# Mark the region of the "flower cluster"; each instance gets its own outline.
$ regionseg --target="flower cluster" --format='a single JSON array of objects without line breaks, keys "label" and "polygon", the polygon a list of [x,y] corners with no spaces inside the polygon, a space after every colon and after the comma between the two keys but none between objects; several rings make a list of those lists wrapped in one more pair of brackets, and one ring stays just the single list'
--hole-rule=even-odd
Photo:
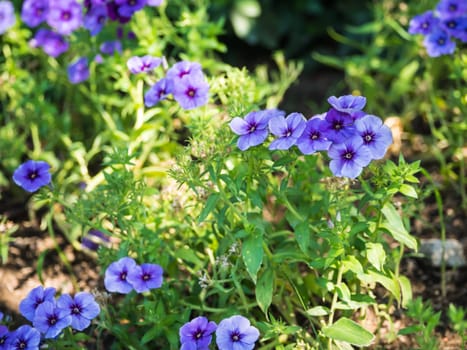
[{"label": "flower cluster", "polygon": [[434,10],[430,10],[418,15],[411,19],[408,32],[413,35],[420,34],[425,36],[423,43],[429,56],[436,57],[443,55],[451,54],[455,51],[456,45],[455,39],[459,39],[463,43],[467,42],[467,2],[464,0],[440,0]]},{"label": "flower cluster", "polygon": [[[209,85],[199,63],[187,61],[181,61],[176,63],[168,69],[164,77],[155,82],[145,94],[144,99],[146,107],[153,107],[162,100],[167,99],[171,94],[184,110],[188,110],[202,106],[208,102],[209,96]],[[135,56],[130,58],[127,62],[127,66],[132,74],[146,73],[150,72],[163,63],[163,59],[147,55],[142,57]]]},{"label": "flower cluster", "polygon": [[390,129],[382,123],[381,119],[373,115],[366,114],[363,109],[366,103],[366,97],[348,95],[339,97],[332,96],[327,100],[331,106],[327,113],[317,115],[308,120],[300,113],[292,113],[286,116],[284,112],[275,109],[249,112],[244,118],[236,117],[230,122],[230,126],[234,133],[239,135],[237,143],[240,150],[244,151],[265,141],[270,133],[276,137],[269,145],[269,150],[286,150],[295,145],[303,154],[307,155],[326,150],[331,159],[330,168],[335,176],[353,178],[357,177],[372,159],[381,159],[392,142],[392,135]]},{"label": "flower cluster", "polygon": [[45,288],[38,286],[30,291],[26,298],[21,301],[19,307],[21,313],[32,325],[23,325],[13,331],[9,331],[6,326],[0,324],[0,349],[28,349],[32,350],[39,349],[41,338],[48,339],[53,339],[60,335],[64,328],[71,326],[74,330],[81,331],[87,328],[93,319],[98,316],[100,312],[100,308],[91,294],[87,292],[79,292],[73,297],[68,294],[63,294],[57,300],[55,297],[56,288]]},{"label": "flower cluster", "polygon": [[249,350],[253,349],[259,336],[258,329],[250,325],[250,321],[244,317],[239,315],[235,315],[221,321],[218,326],[214,321],[209,321],[206,317],[200,316],[195,318],[181,327],[179,331],[181,346],[181,350],[208,350],[212,339],[212,335],[215,331],[216,337],[216,342],[219,349],[226,350]]},{"label": "flower cluster", "polygon": [[[68,37],[81,28],[85,28],[93,37],[101,32],[107,22],[117,22],[121,25],[130,21],[134,14],[146,6],[160,6],[163,0],[86,0],[82,1],[74,0],[24,0],[21,9],[21,21],[31,28],[39,27],[34,36],[30,41],[31,47],[41,48],[48,55],[52,57],[58,57],[69,49],[70,44]],[[68,66],[68,75],[71,83],[76,84],[88,79],[89,75],[88,58],[80,57]],[[13,26],[16,20],[12,1],[0,1],[0,35]],[[103,43],[100,47],[102,53],[109,54],[116,52],[121,52],[121,44],[120,40],[116,40]],[[120,25],[117,30],[117,37],[122,39],[123,29]],[[98,63],[103,58],[98,53],[95,58]],[[128,32],[128,38],[135,38],[134,33]]]},{"label": "flower cluster", "polygon": [[124,257],[110,264],[107,268],[105,272],[104,284],[106,289],[110,292],[115,292],[125,294],[127,294],[134,290],[138,293],[142,293],[150,290],[151,289],[160,288],[163,281],[163,271],[162,267],[156,264],[147,263],[139,265],[131,257]]},{"label": "flower cluster", "polygon": [[13,175],[13,179],[16,184],[21,187],[25,190],[29,192],[35,192],[40,188],[47,185],[51,182],[50,165],[44,161],[39,161],[29,160],[22,164],[14,171]]}]

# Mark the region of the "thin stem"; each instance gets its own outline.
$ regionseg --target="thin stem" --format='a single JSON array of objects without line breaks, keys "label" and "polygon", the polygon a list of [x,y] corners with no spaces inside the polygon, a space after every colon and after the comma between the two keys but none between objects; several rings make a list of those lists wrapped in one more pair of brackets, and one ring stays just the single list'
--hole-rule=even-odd
[{"label": "thin stem", "polygon": [[424,168],[421,168],[421,172],[425,175],[432,185],[437,205],[439,220],[440,218],[440,238],[442,243],[440,272],[441,274],[441,294],[443,298],[447,296],[446,285],[446,264],[445,253],[446,233],[446,229],[444,220],[443,205],[442,197],[431,176]]}]

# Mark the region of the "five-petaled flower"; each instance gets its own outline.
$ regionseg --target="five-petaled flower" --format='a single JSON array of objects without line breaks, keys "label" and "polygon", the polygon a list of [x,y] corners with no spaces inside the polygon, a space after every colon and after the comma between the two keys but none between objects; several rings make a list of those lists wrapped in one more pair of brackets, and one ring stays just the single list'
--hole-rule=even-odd
[{"label": "five-petaled flower", "polygon": [[137,56],[134,56],[127,60],[127,67],[128,67],[131,73],[136,74],[150,71],[157,67],[161,64],[162,60],[161,58],[155,57],[148,55],[146,55],[141,57]]},{"label": "five-petaled flower", "polygon": [[33,321],[33,326],[43,334],[44,338],[55,338],[61,333],[63,329],[71,325],[72,318],[68,310],[59,307],[55,301],[45,301],[37,307]]},{"label": "five-petaled flower", "polygon": [[105,272],[104,283],[106,289],[110,292],[116,292],[124,294],[128,294],[133,290],[133,286],[127,279],[128,275],[137,265],[134,259],[128,257],[124,257],[110,264],[107,268]]},{"label": "five-petaled flower", "polygon": [[20,313],[27,319],[32,322],[34,318],[37,307],[44,302],[47,301],[53,302],[54,300],[56,290],[52,286],[44,289],[41,285],[32,289],[24,299],[20,302],[19,307]]},{"label": "five-petaled flower", "polygon": [[76,330],[81,331],[88,327],[93,319],[99,315],[100,311],[100,307],[95,300],[93,295],[87,292],[79,292],[73,298],[68,294],[61,295],[57,302],[57,306],[62,309],[67,311],[71,318],[71,327]]},{"label": "five-petaled flower", "polygon": [[250,321],[244,317],[239,315],[235,315],[223,320],[219,324],[216,331],[216,342],[219,348],[223,350],[252,350],[254,347],[256,342],[259,337],[259,333],[258,329],[250,325]]},{"label": "five-petaled flower", "polygon": [[239,135],[237,143],[239,149],[243,151],[251,147],[261,144],[268,137],[268,124],[270,119],[279,116],[284,116],[285,112],[275,109],[254,111],[247,114],[244,118],[234,117],[230,123],[230,127],[235,134]]},{"label": "five-petaled flower", "polygon": [[181,346],[181,350],[208,350],[212,339],[212,333],[216,330],[217,326],[215,322],[209,321],[206,317],[198,316],[182,326],[179,331]]},{"label": "five-petaled flower", "polygon": [[383,124],[381,119],[375,116],[371,115],[366,115],[366,116],[355,121],[355,128],[357,132],[362,138],[363,143],[369,150],[371,154],[372,159],[379,159],[383,158],[388,148],[393,142],[391,130],[387,126]]},{"label": "five-petaled flower", "polygon": [[136,292],[141,293],[153,289],[161,287],[163,280],[163,271],[162,267],[156,264],[145,263],[145,264],[138,265],[133,268],[129,270],[127,278],[128,282],[132,285]]},{"label": "five-petaled flower", "polygon": [[269,129],[273,135],[278,137],[270,143],[269,150],[286,150],[293,146],[302,134],[306,126],[306,121],[304,117],[301,113],[294,112],[290,114],[285,118],[284,116],[278,116],[269,120]]},{"label": "five-petaled flower", "polygon": [[40,332],[36,329],[28,325],[22,325],[13,332],[12,333],[9,338],[9,343],[7,349],[10,350],[38,350],[41,338]]},{"label": "five-petaled flower", "polygon": [[331,159],[329,166],[334,175],[340,177],[356,178],[362,172],[363,168],[369,164],[372,158],[370,150],[364,146],[364,142],[360,136],[355,136],[345,140],[341,143],[333,143],[328,150],[328,154]]},{"label": "five-petaled flower", "polygon": [[47,185],[51,182],[50,165],[44,161],[39,161],[29,160],[22,164],[14,171],[13,175],[13,179],[16,184],[21,187],[25,190],[29,192],[35,192],[40,188]]}]

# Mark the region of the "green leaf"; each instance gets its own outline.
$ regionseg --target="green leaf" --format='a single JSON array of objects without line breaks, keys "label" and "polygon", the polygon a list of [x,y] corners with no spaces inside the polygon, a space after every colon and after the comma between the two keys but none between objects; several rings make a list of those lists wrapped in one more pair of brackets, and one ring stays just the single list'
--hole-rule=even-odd
[{"label": "green leaf", "polygon": [[374,335],[370,332],[357,323],[350,319],[343,317],[330,326],[324,327],[322,331],[325,336],[334,340],[346,342],[358,346],[366,346],[370,345],[374,338]]},{"label": "green leaf", "polygon": [[374,281],[379,283],[385,287],[396,299],[399,304],[401,300],[401,294],[399,282],[393,278],[386,276],[379,272],[369,270],[368,274]]},{"label": "green leaf", "polygon": [[409,303],[411,302],[413,296],[412,293],[411,283],[409,279],[407,277],[403,276],[398,276],[400,287],[402,297],[402,301],[401,304],[403,308],[407,308]]},{"label": "green leaf", "polygon": [[399,189],[400,192],[405,195],[412,198],[418,198],[417,192],[416,191],[413,186],[406,184],[402,184]]},{"label": "green leaf", "polygon": [[203,222],[208,215],[214,208],[219,198],[219,193],[213,193],[211,194],[210,194],[206,202],[205,206],[201,212],[198,218],[198,223],[199,223]]},{"label": "green leaf", "polygon": [[263,257],[263,246],[262,248],[263,239],[262,235],[256,231],[256,232],[245,241],[242,246],[242,256],[247,270],[254,283],[256,284],[257,278],[257,273],[261,265]]},{"label": "green leaf", "polygon": [[294,231],[295,237],[300,249],[304,254],[308,254],[308,251],[310,246],[311,236],[308,224],[308,222],[301,222],[301,223],[297,225],[294,229]]},{"label": "green leaf", "polygon": [[256,299],[260,308],[267,317],[267,311],[272,301],[274,275],[274,273],[272,268],[267,268],[260,276],[257,283],[256,288]]},{"label": "green leaf", "polygon": [[366,245],[366,253],[368,261],[379,271],[382,271],[386,258],[386,254],[383,247],[381,243],[376,243],[368,242]]},{"label": "green leaf", "polygon": [[386,203],[381,210],[387,221],[382,223],[381,227],[387,229],[394,239],[410,248],[410,249],[417,250],[417,242],[415,238],[411,236],[404,226],[401,218],[392,204]]},{"label": "green leaf", "polygon": [[323,306],[316,306],[312,308],[307,310],[306,309],[306,313],[311,316],[325,316],[329,314],[329,310],[327,307]]}]

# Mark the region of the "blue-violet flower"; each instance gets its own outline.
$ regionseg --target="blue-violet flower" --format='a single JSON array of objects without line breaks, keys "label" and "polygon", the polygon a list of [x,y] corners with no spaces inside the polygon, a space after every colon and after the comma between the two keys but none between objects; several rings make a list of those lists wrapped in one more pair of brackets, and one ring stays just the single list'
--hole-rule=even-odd
[{"label": "blue-violet flower", "polygon": [[212,339],[212,333],[216,330],[217,326],[215,322],[209,321],[206,317],[198,316],[182,326],[179,331],[181,346],[180,350],[208,350]]},{"label": "blue-violet flower", "polygon": [[278,137],[270,143],[269,147],[270,150],[284,150],[288,149],[295,144],[298,139],[302,134],[305,129],[306,125],[306,120],[301,113],[294,112],[290,114],[285,118],[284,116],[278,116],[269,120],[269,129],[273,135]]},{"label": "blue-violet flower", "polygon": [[259,333],[258,329],[250,325],[250,321],[246,318],[240,315],[236,315],[229,318],[222,320],[219,324],[216,331],[216,342],[219,348],[223,350],[252,350],[254,347],[256,342],[259,337]]},{"label": "blue-violet flower", "polygon": [[87,292],[79,292],[73,298],[68,294],[61,295],[57,302],[57,306],[62,309],[66,310],[71,317],[71,327],[76,330],[81,331],[88,327],[93,319],[98,316],[100,312],[100,308],[95,299],[93,295]]},{"label": "blue-violet flower", "polygon": [[333,143],[328,150],[328,154],[331,159],[329,167],[334,175],[340,177],[356,178],[362,172],[363,168],[369,164],[371,160],[371,153],[369,149],[365,147],[362,138],[359,136],[355,136],[344,140],[342,143]]},{"label": "blue-violet flower", "polygon": [[130,271],[134,269],[137,265],[134,259],[127,257],[123,257],[117,261],[110,264],[107,268],[105,272],[104,283],[106,289],[110,292],[116,292],[126,294],[133,290],[133,286],[128,282],[127,278]]},{"label": "blue-violet flower", "polygon": [[29,160],[22,164],[14,171],[13,175],[13,179],[16,184],[21,187],[25,190],[29,192],[35,192],[40,188],[47,185],[51,182],[50,165],[44,161],[39,161]]}]

